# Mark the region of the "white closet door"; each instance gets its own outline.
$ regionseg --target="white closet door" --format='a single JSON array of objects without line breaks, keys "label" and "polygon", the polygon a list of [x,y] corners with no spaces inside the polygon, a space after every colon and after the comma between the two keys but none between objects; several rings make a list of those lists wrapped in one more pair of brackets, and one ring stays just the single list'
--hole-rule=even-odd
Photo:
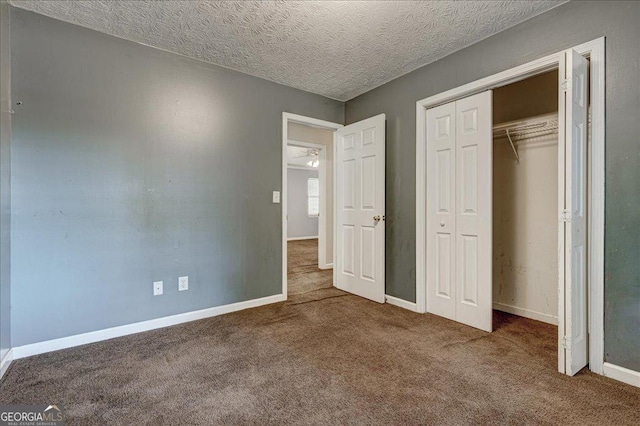
[{"label": "white closet door", "polygon": [[492,91],[487,91],[461,100],[428,110],[426,127],[427,135],[427,240],[426,255],[427,277],[427,311],[487,331],[492,331],[492,105]]},{"label": "white closet door", "polygon": [[565,186],[561,189],[564,194],[565,250],[564,286],[565,290],[565,340],[566,374],[573,375],[587,365],[588,332],[587,327],[587,260],[588,256],[586,228],[587,140],[587,96],[588,64],[586,59],[572,49],[565,53],[565,66],[566,78],[564,86],[566,91],[564,112],[565,120],[564,150],[565,154]]},{"label": "white closet door", "polygon": [[455,102],[427,110],[426,128],[427,136],[427,160],[426,169],[427,175],[426,230],[427,234],[426,247],[427,313],[428,312],[454,320],[456,319],[455,257],[455,236],[456,212],[455,208],[456,166],[456,119]]},{"label": "white closet door", "polygon": [[337,173],[336,186],[337,213],[336,224],[337,228],[336,287],[380,303],[385,302],[385,114],[377,116],[337,129]]},{"label": "white closet door", "polygon": [[492,92],[487,91],[456,102],[456,276],[457,321],[490,332],[492,331],[492,179],[493,172]]}]

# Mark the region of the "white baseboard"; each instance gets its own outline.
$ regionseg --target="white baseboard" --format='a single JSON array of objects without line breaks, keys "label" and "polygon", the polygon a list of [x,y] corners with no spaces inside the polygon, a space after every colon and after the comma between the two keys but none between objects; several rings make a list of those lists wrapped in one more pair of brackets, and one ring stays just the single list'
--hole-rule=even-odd
[{"label": "white baseboard", "polygon": [[293,241],[304,240],[317,239],[320,237],[316,236],[304,236],[302,237],[295,237],[287,238],[287,241]]},{"label": "white baseboard", "polygon": [[0,362],[0,380],[4,375],[5,373],[8,369],[13,359],[13,350],[9,349],[7,353],[5,355]]},{"label": "white baseboard", "polygon": [[619,366],[605,362],[604,361],[603,368],[603,374],[607,377],[626,383],[633,386],[640,387],[640,372],[632,370]]},{"label": "white baseboard", "polygon": [[333,263],[329,263],[323,266],[319,266],[319,269],[333,269]]},{"label": "white baseboard", "polygon": [[399,298],[388,295],[385,295],[385,299],[386,303],[403,308],[409,310],[413,312],[417,312],[417,307],[416,303],[407,301]]},{"label": "white baseboard", "polygon": [[129,335],[211,317],[242,310],[279,302],[286,300],[286,295],[280,294],[271,296],[190,312],[155,319],[86,333],[56,339],[20,346],[13,348],[13,360],[53,351],[111,339],[118,337]]},{"label": "white baseboard", "polygon": [[558,320],[556,316],[535,311],[517,307],[506,304],[495,302],[493,302],[493,309],[504,312],[508,313],[543,322],[554,325],[558,325]]}]

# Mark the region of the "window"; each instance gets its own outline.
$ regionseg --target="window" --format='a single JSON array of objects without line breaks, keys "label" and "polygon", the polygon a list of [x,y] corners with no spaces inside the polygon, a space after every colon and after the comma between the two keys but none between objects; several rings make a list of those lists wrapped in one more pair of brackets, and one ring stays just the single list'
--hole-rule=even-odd
[{"label": "window", "polygon": [[319,217],[319,198],[320,194],[319,185],[319,178],[308,178],[307,183],[308,212],[308,217]]}]

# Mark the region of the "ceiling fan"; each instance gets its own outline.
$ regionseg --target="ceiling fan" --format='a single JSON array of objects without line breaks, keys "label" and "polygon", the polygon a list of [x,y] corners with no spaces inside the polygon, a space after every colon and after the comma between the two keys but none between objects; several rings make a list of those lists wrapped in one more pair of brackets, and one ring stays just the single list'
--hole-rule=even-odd
[{"label": "ceiling fan", "polygon": [[306,158],[311,157],[311,159],[305,164],[309,167],[317,168],[319,165],[319,150],[311,148],[307,149],[305,154],[293,157],[291,158],[293,159],[302,158]]}]

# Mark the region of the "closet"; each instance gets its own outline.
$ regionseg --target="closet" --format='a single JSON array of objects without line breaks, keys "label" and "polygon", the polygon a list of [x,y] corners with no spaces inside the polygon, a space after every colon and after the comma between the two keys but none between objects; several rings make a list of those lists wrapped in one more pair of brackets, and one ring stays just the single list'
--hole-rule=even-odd
[{"label": "closet", "polygon": [[558,302],[558,71],[553,71],[427,110],[427,126],[433,137],[427,148],[427,228],[435,238],[427,238],[427,276],[432,285],[427,287],[427,311],[488,331],[493,331],[493,309],[557,325]]},{"label": "closet", "polygon": [[555,70],[493,90],[493,281],[493,309],[557,325],[558,306],[558,71]]},{"label": "closet", "polygon": [[[558,66],[541,73],[532,73],[517,82],[505,78],[506,84],[470,94],[466,86],[454,90],[459,96],[448,96],[448,103],[438,103],[447,96],[436,95],[418,104],[418,119],[424,106],[424,121],[418,120],[418,140],[424,140],[424,145],[418,144],[418,171],[423,173],[425,196],[416,209],[424,214],[424,268],[420,271],[424,273],[426,311],[489,332],[494,330],[494,309],[558,325],[558,371],[573,375],[587,364],[588,329],[588,264],[590,253],[588,243],[588,144],[589,61],[571,48],[558,54]],[[424,167],[420,162],[422,148],[424,153]],[[535,333],[534,323],[527,322]]]}]

